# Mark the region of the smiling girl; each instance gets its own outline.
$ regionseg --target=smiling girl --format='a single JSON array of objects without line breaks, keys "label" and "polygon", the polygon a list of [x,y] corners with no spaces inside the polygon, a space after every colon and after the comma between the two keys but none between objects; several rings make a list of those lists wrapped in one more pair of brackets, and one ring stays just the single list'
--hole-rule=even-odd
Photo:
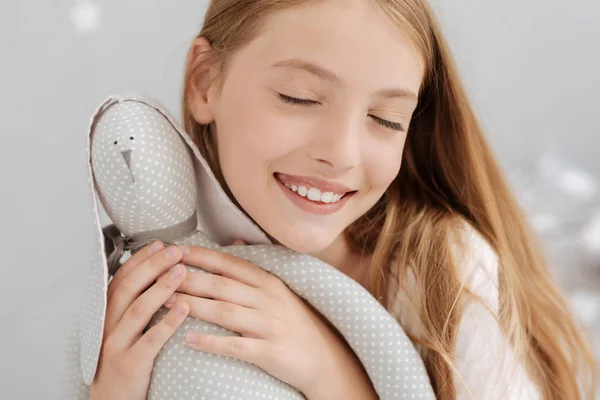
[{"label": "smiling girl", "polygon": [[[232,201],[276,243],[320,258],[359,282],[393,314],[418,347],[438,399],[574,399],[593,398],[595,369],[592,353],[549,273],[539,247],[490,150],[460,82],[447,45],[429,6],[422,0],[212,0],[203,27],[189,50],[183,95],[183,123]],[[107,319],[113,321],[107,329],[99,369],[90,393],[92,398],[145,398],[152,366],[151,362],[138,374],[117,374],[118,360],[127,359],[130,366],[151,361],[182,320],[173,311],[154,332],[153,341],[145,342],[140,329],[125,328],[150,317],[176,290],[175,306],[184,305],[184,312],[203,319],[202,295],[210,297],[209,289],[181,274],[169,285],[135,298],[121,282],[134,269],[151,281],[179,261],[205,268],[211,257],[198,248],[174,249],[172,259],[146,248],[126,262],[110,285]],[[307,309],[297,306],[276,317],[264,309],[258,318],[278,319],[300,330],[308,320],[321,328],[303,331],[311,342],[341,350],[323,354],[307,351],[302,365],[315,365],[322,358],[330,360],[310,398],[375,398],[368,380],[350,354],[344,352]],[[240,275],[227,278],[226,288],[248,294],[245,300],[224,294],[220,301],[236,305],[265,297],[267,276],[238,259],[227,260]],[[310,371],[285,360],[268,372],[291,384],[298,374],[316,379]],[[228,344],[215,340],[187,344],[199,350],[222,354]],[[291,354],[298,342],[265,342],[265,352],[275,345]],[[292,304],[295,293],[278,288],[281,303]],[[148,314],[134,316],[125,311],[132,305]]]}]

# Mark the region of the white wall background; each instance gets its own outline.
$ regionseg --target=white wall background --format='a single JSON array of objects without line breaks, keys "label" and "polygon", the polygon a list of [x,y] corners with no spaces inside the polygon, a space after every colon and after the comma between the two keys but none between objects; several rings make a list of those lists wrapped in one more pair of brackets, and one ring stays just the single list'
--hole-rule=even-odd
[{"label": "white wall background", "polygon": [[[97,104],[111,93],[127,91],[148,93],[158,98],[177,115],[184,60],[188,44],[200,28],[206,1],[114,0],[20,0],[0,3],[0,144],[0,208],[4,222],[0,260],[0,387],[5,399],[58,399],[58,368],[66,320],[81,302],[92,252],[92,222],[88,206],[88,187],[85,165],[85,138],[88,119]],[[467,87],[492,144],[524,204],[547,244],[557,278],[570,297],[575,313],[588,324],[600,343],[600,156],[600,130],[597,125],[600,114],[600,2],[592,0],[504,0],[438,0],[433,3],[446,31]]]}]

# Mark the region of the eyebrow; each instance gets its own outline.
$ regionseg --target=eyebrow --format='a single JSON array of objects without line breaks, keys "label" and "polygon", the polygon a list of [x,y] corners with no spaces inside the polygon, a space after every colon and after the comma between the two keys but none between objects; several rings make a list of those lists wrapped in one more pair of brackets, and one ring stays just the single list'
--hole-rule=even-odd
[{"label": "eyebrow", "polygon": [[[274,63],[269,67],[274,68],[288,68],[306,71],[324,80],[336,83],[340,81],[339,77],[332,72],[312,62],[296,58],[282,60]],[[387,98],[399,97],[417,101],[418,99],[417,95],[413,92],[404,88],[394,88],[383,90],[377,93],[381,96]]]}]

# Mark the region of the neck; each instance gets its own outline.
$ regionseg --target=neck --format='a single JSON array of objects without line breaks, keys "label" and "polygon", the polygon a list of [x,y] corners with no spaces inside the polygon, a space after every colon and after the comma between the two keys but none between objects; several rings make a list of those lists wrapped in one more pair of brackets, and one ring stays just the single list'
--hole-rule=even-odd
[{"label": "neck", "polygon": [[353,250],[349,240],[346,234],[342,233],[326,248],[317,252],[309,253],[313,256],[331,265],[360,284],[364,284],[364,279],[368,265],[368,258]]},{"label": "neck", "polygon": [[[327,263],[346,275],[356,281],[367,289],[367,273],[369,264],[371,257],[367,254],[361,254],[353,249],[347,236],[344,231],[328,247],[316,252],[306,253]],[[272,243],[282,245],[273,237],[265,232]]]}]

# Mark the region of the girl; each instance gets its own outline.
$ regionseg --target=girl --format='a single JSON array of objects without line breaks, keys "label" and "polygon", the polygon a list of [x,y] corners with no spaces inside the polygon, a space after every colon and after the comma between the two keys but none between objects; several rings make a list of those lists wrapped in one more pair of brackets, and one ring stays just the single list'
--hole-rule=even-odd
[{"label": "girl", "polygon": [[[593,398],[595,386],[595,367],[591,349],[569,313],[565,301],[549,275],[538,244],[513,197],[490,150],[460,82],[447,45],[432,12],[424,0],[212,0],[202,30],[190,48],[183,92],[183,122],[230,198],[277,243],[324,260],[365,286],[397,319],[419,348],[438,399],[570,399]],[[178,326],[176,317],[167,316],[162,331],[156,330],[150,341],[126,311],[133,303],[140,319],[149,318],[174,290],[135,299],[126,296],[133,289],[120,284],[129,272],[152,261],[150,249],[130,258],[110,284],[107,318],[121,319],[121,329],[107,328],[99,368],[90,392],[91,398],[116,398],[113,392],[144,399],[153,357]],[[368,380],[346,354],[338,357],[339,373],[322,379],[322,389],[307,398],[374,398]],[[178,301],[192,316],[199,297],[183,283],[177,290]],[[175,248],[176,256],[160,267],[165,270],[181,260],[200,265],[198,249],[190,249],[187,256]],[[289,383],[303,372],[292,365],[281,365],[271,372]],[[224,352],[223,342],[188,344],[202,351]],[[119,360],[127,360],[128,368],[146,373],[115,374]],[[302,321],[308,311],[298,309],[287,316],[290,325]],[[145,352],[129,350],[137,339],[146,346]],[[237,268],[250,270],[240,259]],[[225,286],[234,290],[234,278]],[[317,353],[305,356],[317,362]]]}]

